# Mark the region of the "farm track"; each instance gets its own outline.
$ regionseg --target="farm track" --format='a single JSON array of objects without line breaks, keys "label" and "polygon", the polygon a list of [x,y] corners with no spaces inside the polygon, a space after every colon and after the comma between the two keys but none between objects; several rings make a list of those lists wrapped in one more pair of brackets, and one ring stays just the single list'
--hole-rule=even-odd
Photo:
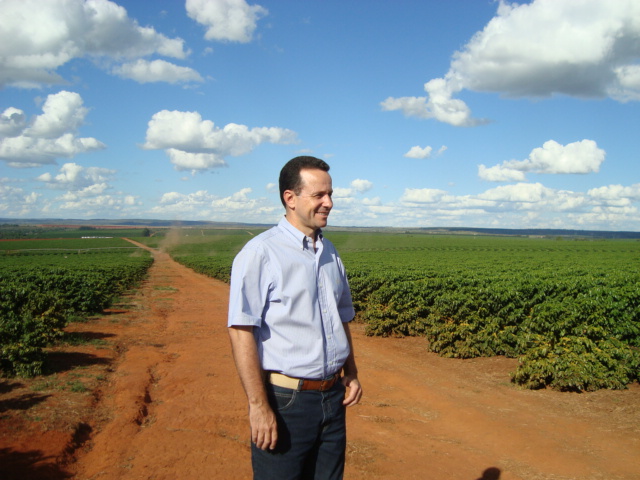
[{"label": "farm track", "polygon": [[[518,390],[509,383],[509,373],[515,369],[516,360],[501,358],[462,360],[445,359],[427,352],[424,339],[366,338],[360,325],[353,325],[354,342],[365,395],[361,404],[348,410],[348,442],[346,479],[518,480],[625,480],[640,479],[640,386],[636,384],[626,391],[602,391],[584,394]],[[61,455],[39,455],[38,476],[15,478],[136,479],[250,479],[249,441],[245,399],[234,368],[226,332],[228,285],[197,274],[157,250],[148,281],[102,327],[113,345],[109,378],[94,391],[92,415],[75,428],[75,439],[59,435]]]}]

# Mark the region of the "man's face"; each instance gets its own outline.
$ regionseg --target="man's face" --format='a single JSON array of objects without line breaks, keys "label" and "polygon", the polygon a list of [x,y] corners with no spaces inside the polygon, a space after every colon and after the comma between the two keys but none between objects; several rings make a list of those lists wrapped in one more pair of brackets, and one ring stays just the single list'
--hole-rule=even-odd
[{"label": "man's face", "polygon": [[302,181],[302,186],[299,196],[289,190],[285,192],[285,200],[290,211],[286,216],[290,223],[308,236],[315,238],[315,233],[318,229],[326,226],[329,213],[333,205],[331,197],[333,192],[331,176],[325,171],[318,169],[303,169],[300,173]]}]

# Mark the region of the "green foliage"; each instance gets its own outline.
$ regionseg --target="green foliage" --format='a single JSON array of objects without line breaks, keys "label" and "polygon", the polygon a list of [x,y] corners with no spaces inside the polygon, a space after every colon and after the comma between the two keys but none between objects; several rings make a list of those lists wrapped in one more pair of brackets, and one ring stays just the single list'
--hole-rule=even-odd
[{"label": "green foliage", "polygon": [[140,235],[141,229],[133,227],[124,229],[122,228],[99,228],[92,226],[76,226],[72,227],[60,225],[61,226],[48,226],[4,224],[0,226],[0,239],[62,239],[79,238],[90,235],[92,236],[115,237],[134,237]]},{"label": "green foliage", "polygon": [[640,355],[637,350],[614,338],[601,339],[595,341],[585,336],[576,336],[562,337],[555,343],[539,334],[534,344],[520,359],[519,367],[512,375],[513,382],[528,388],[539,388],[547,386],[564,391],[594,391],[602,388],[613,389],[624,389],[630,382],[637,381],[640,368]]},{"label": "green foliage", "polygon": [[231,266],[235,256],[249,239],[262,230],[226,230],[218,229],[198,230],[184,229],[168,235],[163,245],[162,241],[159,246],[169,252],[173,259],[197,272],[220,280],[228,283],[230,279]]},{"label": "green foliage", "polygon": [[[540,238],[333,232],[327,230],[326,235],[335,243],[346,265],[358,320],[366,323],[366,334],[386,336],[420,335],[428,338],[431,351],[452,358],[502,355],[519,359],[519,365],[512,376],[513,382],[524,387],[587,391],[602,388],[622,388],[640,378],[640,242],[625,240],[557,240]],[[223,230],[195,232],[186,230],[181,239],[168,249],[176,260],[202,273],[228,281],[233,257],[255,232]]]},{"label": "green foliage", "polygon": [[335,240],[349,272],[359,318],[366,323],[366,332],[371,335],[425,335],[429,340],[430,349],[446,357],[464,358],[499,355],[519,357],[519,366],[511,379],[517,384],[529,388],[551,387],[562,390],[592,390],[602,388],[621,388],[638,379],[640,335],[640,244],[628,241],[554,242],[542,239],[416,236],[404,238],[397,235],[362,235],[356,240],[346,235]]},{"label": "green foliage", "polygon": [[36,250],[32,256],[26,251],[19,255],[0,255],[0,367],[6,375],[32,376],[40,374],[45,366],[46,357],[43,349],[62,336],[68,318],[102,311],[119,294],[142,279],[153,261],[147,252],[131,255],[130,249],[114,250],[107,249],[88,255],[73,255],[45,254]]},{"label": "green foliage", "polygon": [[[132,251],[136,249],[132,244],[121,238],[57,238],[55,239],[12,240],[0,242],[0,255],[16,255],[18,254],[31,256],[36,255],[50,255],[57,254],[61,255],[90,254],[103,254],[108,249],[112,249],[114,252],[122,249]],[[82,233],[87,236],[87,231]]]}]

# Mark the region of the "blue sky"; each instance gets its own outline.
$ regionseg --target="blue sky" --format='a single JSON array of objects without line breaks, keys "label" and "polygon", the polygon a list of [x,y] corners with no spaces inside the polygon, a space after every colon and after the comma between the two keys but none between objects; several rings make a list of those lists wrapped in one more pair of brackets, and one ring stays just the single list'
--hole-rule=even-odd
[{"label": "blue sky", "polygon": [[640,231],[640,3],[635,0],[535,0],[531,2],[476,0],[335,1],[246,0],[0,0],[0,218],[140,218],[275,223],[283,213],[276,187],[279,170],[287,160],[301,154],[321,157],[331,165],[335,205],[328,224],[344,226],[551,228]]}]

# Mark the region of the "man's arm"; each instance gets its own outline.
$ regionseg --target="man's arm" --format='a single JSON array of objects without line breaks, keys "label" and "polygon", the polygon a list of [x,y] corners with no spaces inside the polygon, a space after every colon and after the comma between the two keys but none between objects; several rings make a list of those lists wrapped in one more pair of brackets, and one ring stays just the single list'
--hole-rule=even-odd
[{"label": "man's arm", "polygon": [[356,405],[361,399],[363,391],[359,381],[357,377],[358,373],[355,360],[352,338],[349,327],[349,323],[345,322],[343,324],[350,348],[350,353],[343,368],[344,375],[341,382],[350,389],[343,402],[344,405],[349,406]]},{"label": "man's arm", "polygon": [[253,326],[234,326],[228,328],[235,364],[249,403],[249,415],[251,430],[251,440],[260,449],[274,449],[277,442],[277,425],[276,418],[268,402],[255,339],[253,333]]}]

